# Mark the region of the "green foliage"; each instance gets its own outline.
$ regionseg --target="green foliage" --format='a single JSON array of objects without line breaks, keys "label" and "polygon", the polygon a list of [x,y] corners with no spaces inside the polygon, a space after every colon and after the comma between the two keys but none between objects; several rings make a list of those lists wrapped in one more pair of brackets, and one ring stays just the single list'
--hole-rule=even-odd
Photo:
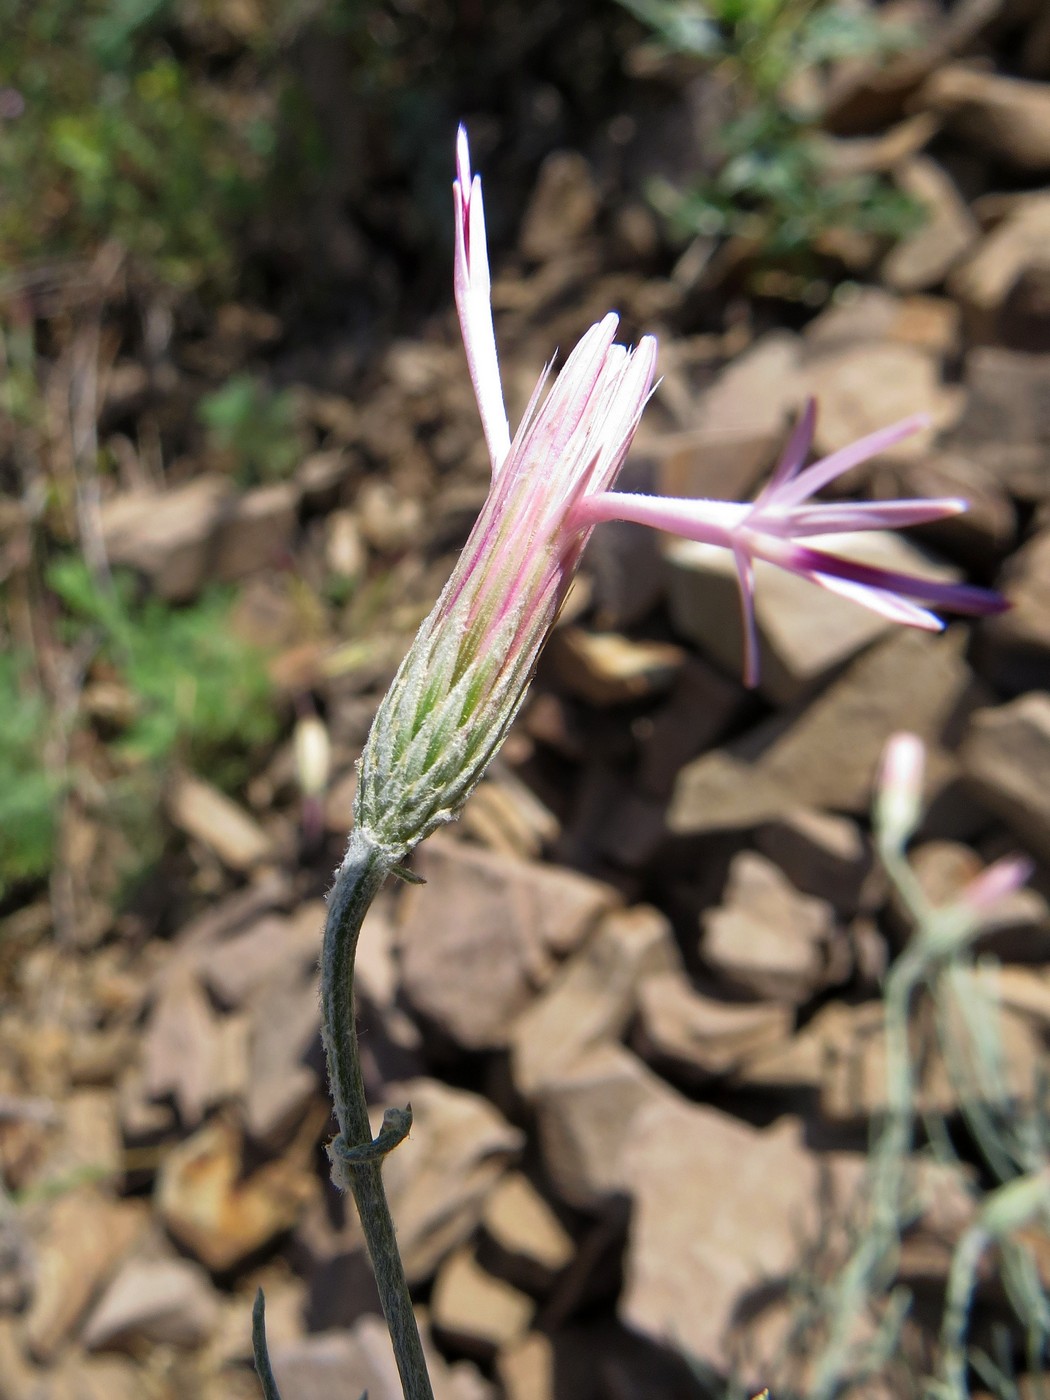
[{"label": "green foliage", "polygon": [[208,429],[211,444],[232,457],[238,477],[245,484],[284,478],[293,470],[303,455],[303,443],[297,426],[295,398],[293,391],[275,392],[256,376],[246,373],[234,376],[219,390],[203,398],[198,406],[198,415]]},{"label": "green foliage", "polygon": [[148,267],[183,285],[229,275],[234,261],[230,241],[234,229],[257,204],[265,165],[260,158],[273,136],[258,118],[236,118],[223,108],[206,82],[176,57],[169,40],[171,0],[0,0],[0,55],[3,70],[14,77],[23,110],[3,123],[0,157],[0,262],[12,268],[43,255],[88,255],[106,239],[115,239]]},{"label": "green foliage", "polygon": [[111,589],[95,580],[81,559],[68,556],[52,565],[48,581],[73,616],[74,625],[94,624],[99,630],[101,655],[121,676],[135,700],[135,716],[118,743],[118,752],[135,764],[154,770],[174,756],[207,772],[210,779],[229,786],[242,779],[248,750],[271,739],[277,727],[262,653],[238,639],[230,625],[230,596],[221,590],[211,591],[190,607],[174,608],[153,597],[135,602],[132,579],[118,578]]},{"label": "green foliage", "polygon": [[47,768],[44,751],[48,730],[48,712],[43,698],[32,682],[31,659],[22,653],[0,653],[0,711],[5,719],[0,728],[0,897],[4,897],[12,886],[44,877],[50,868],[54,841],[54,813],[61,790],[61,780]]},{"label": "green foliage", "polygon": [[660,48],[719,69],[727,79],[734,115],[720,130],[717,171],[684,191],[663,184],[650,191],[653,201],[680,237],[740,235],[753,242],[763,256],[779,261],[804,251],[829,230],[846,229],[892,239],[911,231],[922,217],[916,204],[879,176],[867,174],[845,177],[831,174],[818,135],[818,114],[792,101],[792,82],[807,71],[847,58],[886,56],[907,46],[912,36],[903,26],[880,24],[874,15],[836,0],[618,0],[653,31]]}]

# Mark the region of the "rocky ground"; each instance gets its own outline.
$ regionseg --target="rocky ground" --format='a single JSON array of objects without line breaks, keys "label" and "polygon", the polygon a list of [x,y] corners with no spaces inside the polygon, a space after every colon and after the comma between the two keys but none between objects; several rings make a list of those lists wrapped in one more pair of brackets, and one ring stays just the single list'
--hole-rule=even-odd
[{"label": "rocky ground", "polygon": [[[994,908],[963,979],[993,992],[1008,1112],[1048,1131],[1040,1100],[1050,1008],[1050,110],[1050,27],[1041,6],[958,4],[889,67],[841,66],[827,92],[827,138],[843,170],[884,170],[929,211],[923,226],[890,249],[869,236],[823,252],[838,289],[818,308],[746,295],[747,245],[694,242],[669,272],[655,273],[655,223],[642,203],[609,208],[585,154],[557,151],[542,165],[516,249],[499,262],[493,296],[513,418],[548,355],[614,305],[630,331],[659,332],[661,382],[622,480],[632,487],[744,500],[760,483],[806,395],[818,397],[820,453],[918,410],[934,425],[850,477],[851,495],[967,495],[969,515],[873,546],[877,560],[998,586],[1014,605],[1002,618],[910,633],[770,568],[758,570],[761,689],[743,690],[735,588],[725,559],[627,527],[599,528],[524,713],[457,827],[428,841],[413,862],[426,884],[387,889],[367,921],[359,953],[360,1025],[373,1102],[413,1103],[415,1126],[385,1167],[407,1269],[428,1331],[438,1400],[638,1400],[697,1395],[710,1377],[805,1394],[821,1321],[796,1345],[808,1284],[834,1278],[837,1233],[861,1183],[869,1131],[886,1107],[881,978],[913,932],[873,855],[869,814],[878,756],[892,731],[910,729],[928,745],[927,816],[911,851],[916,876],[935,903],[948,903],[989,859],[1020,849],[1037,861],[1030,886]],[[122,908],[113,896],[114,843],[80,793],[64,812],[61,878],[4,911],[4,1014],[0,1024],[0,1165],[8,1194],[0,1222],[0,1398],[10,1400],[252,1396],[250,1300],[264,1286],[275,1366],[286,1400],[399,1394],[357,1225],[330,1187],[323,1146],[332,1132],[319,1037],[316,965],[324,890],[348,826],[356,759],[375,705],[486,493],[486,455],[450,312],[385,349],[353,395],[297,378],[297,420],[309,449],[288,479],[243,490],[206,454],[156,472],[136,450],[84,515],[106,560],[136,570],[154,597],[185,604],[216,579],[237,585],[236,627],[268,650],[285,731],[231,797],[202,772],[176,771],[165,784],[166,850],[146,890]],[[992,1183],[960,1118],[975,1085],[940,1050],[929,1005],[918,1003],[913,1027],[921,1109],[947,1124],[960,1155],[955,1167],[921,1165],[919,1201],[895,1273],[916,1299],[897,1350],[868,1392],[906,1396],[931,1369],[951,1259]],[[99,352],[97,431],[131,446],[131,424],[182,412],[196,376],[280,350],[281,324],[263,308],[229,304],[203,337],[168,341],[152,364]],[[1002,1325],[1024,1373],[1023,1338],[992,1260],[980,1278],[972,1322],[979,1337]],[[103,733],[128,697],[88,659],[75,702]],[[31,524],[24,501],[3,501],[5,576],[16,591]],[[718,329],[690,329],[683,308],[718,298],[726,310]],[[1050,1244],[1041,1226],[1019,1236],[1047,1287]],[[97,750],[84,750],[100,784],[110,780]]]}]

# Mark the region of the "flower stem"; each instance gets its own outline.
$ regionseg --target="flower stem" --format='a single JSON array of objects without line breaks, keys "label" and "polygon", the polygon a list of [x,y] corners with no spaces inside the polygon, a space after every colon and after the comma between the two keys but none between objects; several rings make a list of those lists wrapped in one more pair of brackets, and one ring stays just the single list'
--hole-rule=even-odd
[{"label": "flower stem", "polygon": [[339,1134],[329,1149],[336,1184],[352,1192],[360,1216],[406,1400],[434,1400],[381,1172],[382,1158],[406,1136],[411,1120],[410,1112],[387,1112],[381,1132],[373,1141],[358,1051],[353,989],[355,953],[362,923],[372,902],[396,862],[359,828],[355,828],[329,897],[321,961],[322,1031]]}]

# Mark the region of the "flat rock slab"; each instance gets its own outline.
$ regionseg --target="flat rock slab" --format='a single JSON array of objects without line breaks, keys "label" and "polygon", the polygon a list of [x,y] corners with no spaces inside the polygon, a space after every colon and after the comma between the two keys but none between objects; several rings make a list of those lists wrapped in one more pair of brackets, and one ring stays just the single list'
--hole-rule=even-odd
[{"label": "flat rock slab", "polygon": [[820,1173],[818,1159],[801,1145],[801,1124],[787,1119],[761,1132],[709,1107],[667,1099],[649,1104],[635,1114],[626,1133],[621,1161],[623,1184],[634,1200],[619,1317],[628,1326],[723,1373],[728,1369],[727,1334],[735,1314],[751,1293],[772,1282],[789,1278],[798,1263],[801,1242],[816,1223]]},{"label": "flat rock slab", "polygon": [[603,914],[620,901],[612,888],[567,870],[512,859],[452,841],[434,839],[422,846],[414,866],[427,883],[404,891],[397,934],[400,949],[402,986],[411,1006],[457,1045],[470,1051],[504,1048],[513,1019],[551,977],[561,957],[579,945]]},{"label": "flat rock slab", "polygon": [[509,1124],[485,1098],[429,1079],[419,1079],[396,1085],[394,1103],[413,1106],[413,1125],[409,1139],[385,1160],[384,1175],[407,1277],[413,1286],[428,1280],[444,1257],[470,1235],[480,1219],[486,1197],[524,1145],[524,1134]]},{"label": "flat rock slab", "polygon": [[961,754],[965,775],[982,802],[1010,826],[1018,838],[1037,856],[1050,861],[1050,694],[1034,691],[1004,706],[979,710],[973,717]]}]

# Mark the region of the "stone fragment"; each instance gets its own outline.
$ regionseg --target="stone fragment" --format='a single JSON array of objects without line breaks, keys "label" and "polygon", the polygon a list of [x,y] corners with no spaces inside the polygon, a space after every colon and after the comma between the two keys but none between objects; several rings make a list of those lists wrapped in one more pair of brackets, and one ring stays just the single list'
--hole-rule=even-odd
[{"label": "stone fragment", "polygon": [[[515,1343],[501,1350],[496,1359],[496,1373],[506,1400],[548,1400],[555,1394],[556,1360],[554,1345],[550,1336],[543,1332],[531,1332]],[[580,1393],[574,1389],[573,1393],[576,1397]]]},{"label": "stone fragment", "polygon": [[563,626],[553,633],[545,653],[545,661],[558,685],[570,694],[600,708],[630,703],[663,693],[670,688],[684,661],[683,650],[671,643],[629,639],[617,633],[594,633],[577,626]]},{"label": "stone fragment", "polygon": [[193,975],[188,970],[176,968],[163,984],[151,1012],[143,1039],[143,1085],[148,1097],[156,1101],[171,1096],[175,1103],[181,1122],[192,1129],[200,1122],[207,1107],[214,1103],[215,1071],[219,1053],[219,1024],[206,995]]},{"label": "stone fragment", "polygon": [[[337,1396],[358,1397],[366,1392],[370,1400],[402,1400],[403,1393],[385,1324],[380,1317],[368,1316],[361,1318],[351,1331],[334,1331],[313,1334],[295,1342],[275,1347],[270,1356],[280,1393],[298,1400],[333,1400]],[[449,1366],[424,1337],[424,1347],[435,1400],[496,1400],[492,1387],[483,1380],[473,1365],[464,1361]]]},{"label": "stone fragment", "polygon": [[771,443],[777,441],[801,401],[804,390],[798,375],[801,358],[801,343],[798,337],[787,331],[774,331],[764,336],[723,370],[712,385],[702,393],[695,407],[696,427],[706,432],[742,434],[752,440],[769,435]]},{"label": "stone fragment", "polygon": [[964,775],[981,802],[1009,825],[1019,840],[1044,861],[1050,859],[1050,694],[1035,690],[1001,707],[981,709],[973,715],[961,752]]},{"label": "stone fragment", "polygon": [[157,1179],[155,1202],[157,1211],[175,1241],[215,1273],[231,1270],[292,1226],[316,1186],[314,1176],[290,1161],[271,1160],[246,1177],[243,1172],[241,1137],[235,1127],[217,1118],[180,1143],[163,1159]]},{"label": "stone fragment", "polygon": [[760,826],[755,833],[755,847],[780,869],[794,888],[802,893],[823,898],[841,915],[850,916],[859,908],[863,886],[872,868],[871,852],[856,822],[848,818],[814,808],[799,806]]},{"label": "stone fragment", "polygon": [[432,1319],[435,1329],[457,1350],[481,1360],[491,1360],[501,1348],[511,1345],[527,1332],[535,1307],[533,1300],[504,1280],[494,1276],[481,1267],[472,1248],[464,1245],[448,1257],[439,1269],[431,1298]]},{"label": "stone fragment", "polygon": [[545,848],[555,841],[560,831],[560,823],[554,814],[527,785],[510,771],[490,772],[473,792],[464,807],[461,818],[464,828],[489,849],[508,857],[520,860],[537,859]]},{"label": "stone fragment", "polygon": [[527,1100],[585,1050],[597,1044],[618,1039],[625,1030],[637,1003],[638,992],[646,977],[680,968],[680,958],[667,917],[647,905],[607,914],[586,945],[568,961],[550,987],[521,1013],[510,1034],[512,1072],[517,1089]]},{"label": "stone fragment", "polygon": [[575,1246],[572,1238],[552,1209],[524,1174],[512,1170],[506,1174],[486,1199],[481,1223],[483,1232],[479,1249],[479,1260],[489,1272],[528,1293],[540,1295],[547,1293],[575,1256]]},{"label": "stone fragment", "polygon": [[667,815],[668,830],[676,836],[695,836],[726,832],[738,832],[778,818],[795,807],[799,801],[789,788],[764,772],[751,755],[735,753],[724,747],[705,754],[682,768],[675,785]]},{"label": "stone fragment", "polygon": [[92,1311],[81,1334],[82,1343],[90,1350],[118,1347],[142,1341],[184,1348],[195,1348],[203,1345],[213,1333],[219,1317],[219,1299],[204,1271],[189,1261],[180,1259],[130,1259],[117,1273]]},{"label": "stone fragment", "polygon": [[572,1061],[558,1076],[545,1081],[537,1094],[535,1104],[540,1145],[546,1173],[560,1198],[567,1204],[585,1210],[601,1210],[625,1189],[624,1153],[635,1132],[635,1121],[646,1104],[679,1097],[628,1050],[616,1042],[602,1042]]},{"label": "stone fragment", "polygon": [[519,243],[522,255],[530,261],[541,263],[561,258],[591,230],[598,213],[599,196],[589,165],[582,155],[573,151],[555,151],[548,155],[542,164],[521,224]]},{"label": "stone fragment", "polygon": [[800,1123],[786,1118],[767,1130],[756,1130],[712,1108],[665,1096],[644,1106],[633,1118],[620,1155],[623,1183],[633,1200],[619,1317],[629,1327],[724,1374],[728,1368],[726,1344],[729,1325],[758,1291],[793,1276],[803,1239],[816,1228],[820,1195],[819,1161],[803,1147]]},{"label": "stone fragment", "polygon": [[1018,344],[1018,348],[1048,348],[1029,344],[1031,338],[1018,334],[1016,311],[1016,290],[1023,279],[1044,273],[1050,266],[1050,193],[1029,195],[1008,213],[981,241],[972,253],[951,275],[950,288],[963,306],[972,335],[979,341],[989,342],[1000,340]]},{"label": "stone fragment", "polygon": [[728,729],[745,703],[742,686],[695,657],[688,657],[666,701],[651,714],[649,731],[640,739],[637,775],[638,784],[645,793],[662,801],[671,793],[677,774],[686,762],[718,740]]},{"label": "stone fragment", "polygon": [[60,1190],[82,1173],[91,1178],[119,1181],[124,1171],[124,1145],[121,1133],[117,1093],[109,1089],[88,1088],[75,1090],[61,1103],[59,1124],[40,1164],[33,1170],[30,1183],[34,1191],[45,1191],[49,1188]]},{"label": "stone fragment", "polygon": [[819,410],[814,439],[816,453],[825,456],[892,422],[918,413],[927,415],[931,425],[887,450],[886,457],[905,459],[927,451],[936,432],[950,427],[958,418],[964,402],[959,388],[941,383],[935,359],[910,345],[874,342],[841,348],[835,354],[809,360],[800,375],[803,389],[817,399]]},{"label": "stone fragment", "polygon": [[361,487],[355,504],[361,532],[368,545],[381,554],[396,554],[408,548],[418,540],[423,523],[422,502],[417,498],[398,491],[390,481],[369,478]]},{"label": "stone fragment", "polygon": [[281,1148],[302,1121],[308,1106],[321,1092],[320,1059],[314,1053],[320,1042],[320,994],[317,976],[269,982],[257,996],[251,1011],[248,1045],[248,1072],[244,1111],[245,1126],[252,1138],[274,1150]]},{"label": "stone fragment", "polygon": [[165,492],[142,491],[119,495],[102,504],[99,521],[110,564],[128,566],[145,575],[159,595],[173,603],[193,599],[210,576],[214,558],[214,534],[232,495],[231,481],[224,477],[206,474]]},{"label": "stone fragment", "polygon": [[419,850],[415,867],[427,883],[406,890],[401,902],[398,935],[401,957],[402,986],[412,1006],[458,1045],[471,1051],[504,1047],[511,1022],[553,974],[558,958],[579,944],[603,913],[618,901],[611,888],[567,870],[512,860],[453,841],[434,839]]},{"label": "stone fragment", "polygon": [[955,303],[947,298],[926,295],[896,296],[881,288],[866,286],[842,286],[829,305],[807,325],[803,334],[805,343],[814,356],[836,353],[843,347],[858,343],[892,341],[908,345],[941,359],[957,352],[960,340],[961,316]]},{"label": "stone fragment", "polygon": [[[846,598],[760,559],[755,566],[754,612],[760,651],[759,692],[774,703],[785,706],[811,691],[839,667],[893,627],[892,622]],[[664,547],[668,564],[668,603],[675,630],[693,642],[730,675],[740,675],[743,659],[743,640],[736,569],[731,553],[716,546],[676,538]],[[958,578],[958,570],[935,559],[910,540],[890,531],[836,536],[835,552],[878,567],[920,574],[942,581]]]},{"label": "stone fragment", "polygon": [[640,988],[637,1020],[631,1043],[641,1057],[672,1080],[692,1088],[732,1073],[747,1057],[764,1048],[784,1042],[791,1035],[794,1019],[792,1008],[783,1002],[738,1002],[715,998],[698,992],[681,972],[669,972],[649,977]]},{"label": "stone fragment", "polygon": [[744,851],[733,859],[723,904],[703,915],[702,957],[719,977],[736,989],[760,998],[797,1004],[807,1001],[828,982],[835,925],[833,912],[828,902],[797,893],[773,863],[752,851]]},{"label": "stone fragment", "polygon": [[997,581],[997,586],[1011,604],[1008,612],[982,622],[978,635],[977,662],[980,670],[999,690],[1014,694],[1046,687],[1050,681],[1050,609],[1046,606],[1050,592],[1050,527],[1035,533],[1007,562]]},{"label": "stone fragment", "polygon": [[88,1187],[76,1187],[52,1202],[43,1220],[41,1237],[37,1246],[33,1296],[25,1321],[25,1342],[30,1355],[38,1362],[49,1363],[74,1331],[99,1289],[104,1285],[143,1227],[145,1213],[140,1202],[114,1202]]},{"label": "stone fragment", "polygon": [[916,734],[928,745],[927,792],[935,791],[951,768],[940,747],[950,730],[976,701],[972,677],[963,657],[964,629],[956,628],[939,637],[900,628],[860,657],[765,747],[754,766],[762,777],[794,795],[794,802],[866,816],[869,810],[878,762],[890,733],[904,729]]},{"label": "stone fragment", "polygon": [[414,1285],[428,1280],[444,1256],[468,1237],[480,1218],[486,1196],[524,1144],[523,1133],[509,1125],[487,1100],[429,1079],[419,1079],[396,1086],[397,1104],[411,1103],[414,1123],[409,1140],[384,1163],[384,1175],[408,1280]]},{"label": "stone fragment", "polygon": [[225,1006],[235,1008],[245,1005],[267,981],[288,979],[298,980],[318,962],[326,908],[321,900],[310,900],[289,917],[273,914],[265,915],[207,951],[198,964],[199,975],[212,994]]},{"label": "stone fragment", "polygon": [[297,526],[299,492],[296,484],[290,481],[270,484],[246,492],[234,500],[219,520],[213,545],[215,577],[220,581],[229,582],[276,564],[287,556],[292,546]]},{"label": "stone fragment", "polygon": [[747,500],[752,496],[762,477],[774,463],[788,416],[786,411],[772,423],[749,430],[741,425],[693,429],[658,440],[653,448],[657,466],[656,482],[659,494],[719,500]]},{"label": "stone fragment", "polygon": [[926,156],[914,155],[899,166],[895,173],[897,184],[923,211],[924,221],[916,230],[900,239],[882,261],[881,276],[888,286],[901,293],[923,291],[938,285],[978,238],[978,226],[952,180],[938,163]]},{"label": "stone fragment", "polygon": [[232,870],[245,873],[273,856],[272,842],[256,821],[240,806],[216,788],[195,776],[183,771],[171,780],[166,795],[166,810],[173,824],[191,838],[200,842],[213,852]]},{"label": "stone fragment", "polygon": [[936,70],[925,83],[917,99],[924,108],[942,114],[953,131],[1018,170],[1035,174],[1050,170],[1050,91],[1045,84],[992,73],[960,64],[949,64]]}]

